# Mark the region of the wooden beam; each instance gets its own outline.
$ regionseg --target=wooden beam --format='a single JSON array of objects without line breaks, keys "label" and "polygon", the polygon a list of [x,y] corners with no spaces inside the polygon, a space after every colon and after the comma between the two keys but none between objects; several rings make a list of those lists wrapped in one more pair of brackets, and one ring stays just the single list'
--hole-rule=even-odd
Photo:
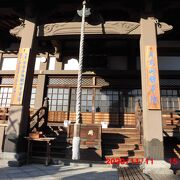
[{"label": "wooden beam", "polygon": [[[140,34],[139,23],[133,22],[119,21],[115,22],[107,22],[103,24],[95,25],[91,25],[87,23],[85,25],[85,34],[127,34],[131,35],[132,34],[137,35],[135,34]],[[39,26],[38,36],[47,36],[66,35],[79,35],[80,33],[80,27],[81,23],[79,22],[71,22],[69,23],[56,23]]]},{"label": "wooden beam", "polygon": [[[95,25],[91,25],[87,23],[85,23],[85,34],[89,34],[94,35],[98,34],[109,35],[140,35],[140,24],[136,22],[120,21],[108,21],[103,24]],[[38,30],[37,35],[39,37],[57,36],[72,35],[79,35],[80,33],[80,22],[69,22],[67,23],[54,23],[38,26]],[[166,31],[172,30],[172,26],[167,24],[163,22],[158,22],[157,24],[154,18],[154,21],[157,25],[157,34],[162,34]],[[19,25],[21,26],[14,27],[16,28],[10,30],[11,34],[17,37],[21,37],[22,32],[24,28],[23,24]]]}]

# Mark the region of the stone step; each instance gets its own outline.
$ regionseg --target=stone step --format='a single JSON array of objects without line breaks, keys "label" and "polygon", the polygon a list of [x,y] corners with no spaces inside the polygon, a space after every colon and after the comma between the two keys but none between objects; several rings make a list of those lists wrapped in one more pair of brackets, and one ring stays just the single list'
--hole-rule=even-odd
[{"label": "stone step", "polygon": [[54,140],[53,143],[56,143],[54,144],[59,143],[66,143],[67,142],[67,138],[61,137],[63,138],[58,137],[60,138]]},{"label": "stone step", "polygon": [[179,131],[175,132],[177,131],[163,131],[166,133],[163,133],[164,138],[165,137],[170,136],[168,137],[173,137],[180,138],[180,132]]},{"label": "stone step", "polygon": [[[65,149],[67,145],[67,143],[54,143],[49,147],[52,148]],[[46,148],[46,144],[33,144],[33,149],[45,149]]]},{"label": "stone step", "polygon": [[124,138],[135,138],[133,137],[139,138],[140,136],[140,134],[138,133],[127,133],[121,134],[123,133],[116,133],[118,134],[114,133],[103,133],[102,135],[102,139],[105,140],[113,139],[117,139],[121,138],[119,139]]},{"label": "stone step", "polygon": [[129,150],[142,149],[143,148],[142,144],[105,144],[101,146],[103,147],[101,148],[106,149],[120,149]]},{"label": "stone step", "polygon": [[180,131],[180,127],[178,128],[172,128],[174,129],[170,128],[164,129],[162,130],[168,132],[174,132],[172,131],[177,132],[179,132]]},{"label": "stone step", "polygon": [[128,137],[124,135],[118,135],[114,136],[104,136],[106,137],[102,136],[102,141],[103,145],[105,143],[109,144],[110,143],[119,143],[117,142],[121,143],[125,142],[124,143],[128,142],[126,143],[130,142],[128,143],[132,142],[134,144],[138,144],[135,142],[139,142],[140,138],[139,134],[138,136],[134,136]]},{"label": "stone step", "polygon": [[163,125],[163,130],[172,129],[178,129],[180,126],[180,125],[165,125],[164,127]]},{"label": "stone step", "polygon": [[61,145],[53,145],[55,146],[51,146],[51,150],[56,149],[56,150],[60,150],[63,149],[63,150],[67,148],[67,146]]},{"label": "stone step", "polygon": [[136,162],[134,161],[139,160],[141,163],[144,159],[144,155],[129,156],[126,155],[128,154],[123,154],[125,155],[122,154],[120,155],[106,155],[105,154],[104,159],[108,160],[106,159],[110,159],[111,161],[111,159],[115,160],[121,158],[124,160],[126,160],[126,162],[132,163],[133,161]]},{"label": "stone step", "polygon": [[129,156],[127,157],[132,156],[140,156],[138,155],[143,156],[144,156],[144,151],[142,150],[129,150],[115,149],[109,150],[111,149],[104,149],[103,152],[104,155],[108,155],[123,156]]},{"label": "stone step", "polygon": [[107,141],[103,140],[102,143],[102,145],[110,145],[123,144],[127,144],[125,143],[130,144],[140,144],[140,138],[122,138],[120,139],[110,139]]},{"label": "stone step", "polygon": [[102,133],[119,133],[132,132],[138,132],[138,129],[134,128],[103,128],[102,131]]}]

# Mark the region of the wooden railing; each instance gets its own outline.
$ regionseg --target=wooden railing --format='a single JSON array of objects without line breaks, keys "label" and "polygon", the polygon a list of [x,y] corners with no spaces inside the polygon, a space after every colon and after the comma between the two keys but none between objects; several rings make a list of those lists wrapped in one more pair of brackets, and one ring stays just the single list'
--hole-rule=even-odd
[{"label": "wooden railing", "polygon": [[8,119],[9,113],[8,115],[9,110],[8,108],[0,107],[0,154],[3,150],[4,146],[4,138],[5,132],[7,125]]},{"label": "wooden railing", "polygon": [[0,123],[3,124],[7,124],[8,119],[9,115],[9,108],[5,107],[0,107]]},{"label": "wooden railing", "polygon": [[174,110],[175,111],[171,110],[172,111],[168,110],[164,111],[166,110],[162,111],[162,119],[163,127],[168,126],[178,125],[180,122],[180,116],[178,112]]},{"label": "wooden railing", "polygon": [[39,109],[34,112],[32,116],[30,116],[30,123],[29,132],[36,132],[43,131],[43,129],[47,126],[48,110],[48,100],[47,96],[44,100],[43,106],[39,108]]},{"label": "wooden railing", "polygon": [[142,107],[140,103],[140,101],[138,101],[137,103],[136,101],[135,110],[135,115],[136,123],[136,127],[139,131],[140,135],[140,143],[142,143],[143,129],[142,125],[143,121],[143,114]]}]

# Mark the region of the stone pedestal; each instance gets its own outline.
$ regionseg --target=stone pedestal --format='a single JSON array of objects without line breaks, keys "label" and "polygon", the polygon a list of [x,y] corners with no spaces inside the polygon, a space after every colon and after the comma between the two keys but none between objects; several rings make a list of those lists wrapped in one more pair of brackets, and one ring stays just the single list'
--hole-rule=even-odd
[{"label": "stone pedestal", "polygon": [[141,165],[141,169],[143,169],[143,173],[148,174],[152,174],[150,173],[157,174],[173,174],[173,170],[169,169],[171,168],[171,164],[166,162],[162,160],[153,160],[152,163],[150,161],[149,163],[145,162]]}]

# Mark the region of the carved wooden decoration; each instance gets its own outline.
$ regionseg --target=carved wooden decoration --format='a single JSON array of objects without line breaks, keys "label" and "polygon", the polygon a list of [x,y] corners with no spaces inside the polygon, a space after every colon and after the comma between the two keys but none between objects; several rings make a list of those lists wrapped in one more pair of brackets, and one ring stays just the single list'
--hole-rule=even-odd
[{"label": "carved wooden decoration", "polygon": [[24,24],[23,26],[22,24],[10,30],[10,34],[17,37],[22,37],[22,33],[24,28]]},{"label": "carved wooden decoration", "polygon": [[[123,21],[119,22],[107,22],[104,24],[95,25],[91,25],[87,23],[85,23],[85,34],[139,34],[140,29],[139,28],[140,24],[135,22],[128,22]],[[81,24],[80,22],[73,22],[69,23],[61,23],[47,24],[43,26],[40,26],[39,29],[38,36],[44,36],[63,35],[73,35],[80,34],[80,30]]]},{"label": "carved wooden decoration", "polygon": [[[97,25],[91,25],[87,23],[85,25],[85,34],[110,34],[129,35],[140,35],[140,23],[135,22],[117,21],[109,21],[105,23]],[[49,36],[68,35],[79,35],[80,33],[80,27],[81,23],[79,22],[70,22],[66,23],[55,23],[42,25],[37,27],[38,30],[37,35],[39,37],[45,36],[45,37]],[[163,22],[161,22],[157,24],[157,35],[162,34],[166,31],[170,31],[173,27]],[[22,32],[24,27],[21,25],[10,30],[11,34],[17,37],[21,37],[22,36]]]}]

